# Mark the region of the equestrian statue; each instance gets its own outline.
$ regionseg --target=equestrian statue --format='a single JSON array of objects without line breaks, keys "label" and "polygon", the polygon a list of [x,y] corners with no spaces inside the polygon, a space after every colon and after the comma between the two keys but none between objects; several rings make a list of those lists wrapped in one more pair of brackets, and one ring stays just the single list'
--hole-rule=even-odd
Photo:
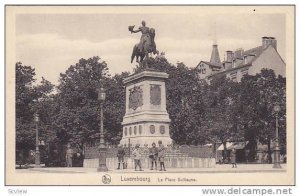
[{"label": "equestrian statue", "polygon": [[[154,54],[159,54],[158,50],[156,49],[156,45],[154,40],[155,36],[155,30],[154,28],[150,28],[146,26],[146,22],[144,21],[142,21],[142,26],[137,29],[139,30],[134,30],[134,27],[136,26],[129,26],[128,28],[131,33],[136,33],[141,32],[142,34],[140,40],[140,42],[134,45],[134,46],[131,58],[131,64],[133,61],[135,57],[137,62],[141,64],[144,60],[145,56],[147,61],[149,54],[153,53]],[[146,64],[147,66],[147,62],[146,60]]]}]

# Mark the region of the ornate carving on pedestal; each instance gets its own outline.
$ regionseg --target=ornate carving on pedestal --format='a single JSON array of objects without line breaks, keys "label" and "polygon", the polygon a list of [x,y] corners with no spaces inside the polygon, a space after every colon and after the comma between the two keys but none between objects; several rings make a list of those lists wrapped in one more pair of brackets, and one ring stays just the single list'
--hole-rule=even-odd
[{"label": "ornate carving on pedestal", "polygon": [[139,107],[143,105],[143,90],[139,87],[135,86],[135,87],[129,90],[130,91],[129,98],[129,108],[135,110]]},{"label": "ornate carving on pedestal", "polygon": [[153,134],[155,133],[155,126],[154,125],[150,125],[150,133]]},{"label": "ornate carving on pedestal", "polygon": [[150,103],[153,105],[160,105],[161,103],[161,90],[160,85],[151,85],[150,88]]},{"label": "ornate carving on pedestal", "polygon": [[163,134],[165,133],[165,127],[166,126],[162,125],[160,127],[160,133]]},{"label": "ornate carving on pedestal", "polygon": [[137,133],[137,128],[138,127],[134,126],[134,135],[138,134]]}]

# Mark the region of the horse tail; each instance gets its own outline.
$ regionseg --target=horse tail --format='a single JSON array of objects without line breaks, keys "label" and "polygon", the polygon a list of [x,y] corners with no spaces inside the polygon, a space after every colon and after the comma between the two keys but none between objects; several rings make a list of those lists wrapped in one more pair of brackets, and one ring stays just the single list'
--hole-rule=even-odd
[{"label": "horse tail", "polygon": [[133,62],[135,55],[136,57],[137,51],[137,45],[134,45],[132,54],[131,59],[131,64]]}]

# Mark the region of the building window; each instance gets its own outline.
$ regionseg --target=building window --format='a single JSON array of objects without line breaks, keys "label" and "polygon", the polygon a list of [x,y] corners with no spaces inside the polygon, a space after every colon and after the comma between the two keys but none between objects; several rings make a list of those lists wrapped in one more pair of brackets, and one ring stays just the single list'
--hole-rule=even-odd
[{"label": "building window", "polygon": [[203,74],[206,74],[206,68],[203,68],[202,71]]},{"label": "building window", "polygon": [[132,135],[132,127],[130,127],[129,130],[129,135]]},{"label": "building window", "polygon": [[155,133],[155,126],[154,125],[150,125],[150,133],[153,134]]},{"label": "building window", "polygon": [[134,135],[138,134],[137,133],[137,128],[138,127],[134,126]]},{"label": "building window", "polygon": [[142,125],[139,125],[139,134],[142,134]]}]

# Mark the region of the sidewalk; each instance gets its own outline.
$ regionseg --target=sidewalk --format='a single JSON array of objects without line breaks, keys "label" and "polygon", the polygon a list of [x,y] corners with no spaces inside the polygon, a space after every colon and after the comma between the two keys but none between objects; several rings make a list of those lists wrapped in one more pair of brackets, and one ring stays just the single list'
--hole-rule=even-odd
[{"label": "sidewalk", "polygon": [[[269,172],[286,172],[286,165],[284,164],[281,165],[282,169],[274,169],[272,164],[242,164],[237,166],[237,168],[232,168],[230,164],[226,164],[222,165],[216,165],[216,167],[212,168],[165,168],[168,170],[166,171],[151,170],[147,168],[142,171],[135,171],[132,169],[119,170],[115,169],[107,171],[107,173],[253,173],[258,172],[262,173]],[[65,167],[61,168],[57,168],[51,167],[53,168],[33,168],[18,170],[15,171],[22,173],[30,172],[29,173],[35,172],[52,173],[95,173],[97,172],[97,168],[89,168],[77,167],[67,168]]]}]

